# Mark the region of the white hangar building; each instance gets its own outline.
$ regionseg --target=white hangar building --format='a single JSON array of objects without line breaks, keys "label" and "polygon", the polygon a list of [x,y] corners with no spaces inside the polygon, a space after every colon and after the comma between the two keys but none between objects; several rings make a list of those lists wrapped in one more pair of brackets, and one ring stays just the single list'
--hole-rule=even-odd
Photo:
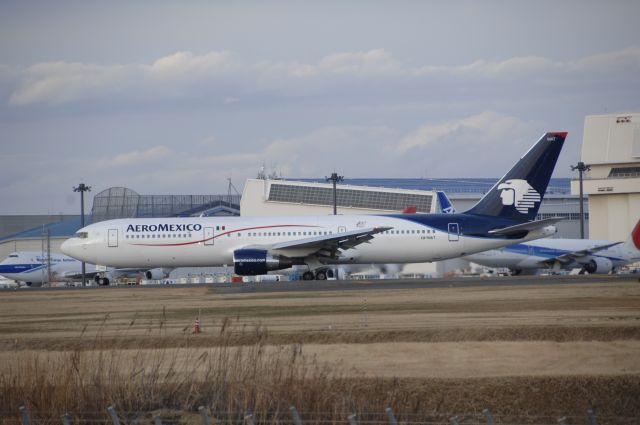
[{"label": "white hangar building", "polygon": [[[624,114],[593,115],[585,117],[581,159],[591,170],[584,173],[583,187],[585,196],[589,198],[589,234],[591,238],[624,241],[640,217],[640,113]],[[579,194],[579,180],[575,179],[571,182],[572,194]]]}]

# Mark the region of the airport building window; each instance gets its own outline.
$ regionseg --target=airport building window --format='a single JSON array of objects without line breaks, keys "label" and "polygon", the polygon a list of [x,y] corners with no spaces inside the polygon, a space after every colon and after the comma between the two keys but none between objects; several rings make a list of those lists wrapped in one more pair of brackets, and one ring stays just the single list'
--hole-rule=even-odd
[{"label": "airport building window", "polygon": [[[431,212],[432,195],[400,193],[365,190],[353,189],[337,189],[337,205],[343,207],[392,210],[402,211],[408,205],[416,205],[418,212]],[[270,187],[268,201],[298,203],[329,206],[333,205],[333,192],[331,188],[291,185],[272,183]]]},{"label": "airport building window", "polygon": [[610,178],[623,178],[636,177],[640,177],[640,167],[615,167],[611,169],[611,170],[608,176]]}]

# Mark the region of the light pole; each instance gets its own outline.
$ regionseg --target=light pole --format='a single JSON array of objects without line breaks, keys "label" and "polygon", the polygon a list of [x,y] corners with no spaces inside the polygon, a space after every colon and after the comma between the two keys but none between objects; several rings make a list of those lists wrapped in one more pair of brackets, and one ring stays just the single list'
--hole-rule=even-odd
[{"label": "light pole", "polygon": [[572,171],[578,170],[579,174],[579,189],[580,211],[580,231],[581,239],[584,239],[584,227],[583,194],[583,172],[591,170],[590,166],[585,164],[584,162],[580,161],[575,166],[571,165]]},{"label": "light pole", "polygon": [[[88,192],[91,190],[91,186],[87,186],[83,183],[80,183],[78,186],[73,188],[73,192],[80,192],[81,198],[81,228],[83,228],[85,224],[84,221],[84,192]],[[86,286],[86,279],[85,274],[86,270],[85,266],[85,262],[83,260],[82,265],[82,287]]]},{"label": "light pole", "polygon": [[330,177],[325,177],[326,181],[332,181],[333,185],[333,214],[337,216],[337,183],[343,181],[344,177],[345,176],[339,176],[337,173],[333,172]]}]

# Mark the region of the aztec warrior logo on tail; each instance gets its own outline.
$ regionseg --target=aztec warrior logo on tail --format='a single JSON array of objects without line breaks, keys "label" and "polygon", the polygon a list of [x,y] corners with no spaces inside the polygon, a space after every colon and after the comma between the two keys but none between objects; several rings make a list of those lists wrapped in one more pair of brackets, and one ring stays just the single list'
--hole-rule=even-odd
[{"label": "aztec warrior logo on tail", "polygon": [[501,195],[503,205],[514,205],[518,212],[525,214],[532,208],[533,208],[536,202],[540,202],[541,198],[540,194],[525,180],[517,179],[510,179],[499,185],[497,189],[502,190]]}]

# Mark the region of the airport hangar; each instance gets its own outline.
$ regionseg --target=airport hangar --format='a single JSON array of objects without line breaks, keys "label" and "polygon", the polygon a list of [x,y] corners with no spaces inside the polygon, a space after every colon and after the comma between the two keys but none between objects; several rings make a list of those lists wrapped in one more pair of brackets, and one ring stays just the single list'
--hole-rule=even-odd
[{"label": "airport hangar", "polygon": [[[581,161],[591,168],[584,173],[583,187],[585,196],[589,198],[590,234],[591,238],[618,241],[626,240],[632,228],[640,218],[640,113],[594,115],[585,117],[584,132],[581,156]],[[572,180],[572,193],[579,194],[579,180]]]}]

